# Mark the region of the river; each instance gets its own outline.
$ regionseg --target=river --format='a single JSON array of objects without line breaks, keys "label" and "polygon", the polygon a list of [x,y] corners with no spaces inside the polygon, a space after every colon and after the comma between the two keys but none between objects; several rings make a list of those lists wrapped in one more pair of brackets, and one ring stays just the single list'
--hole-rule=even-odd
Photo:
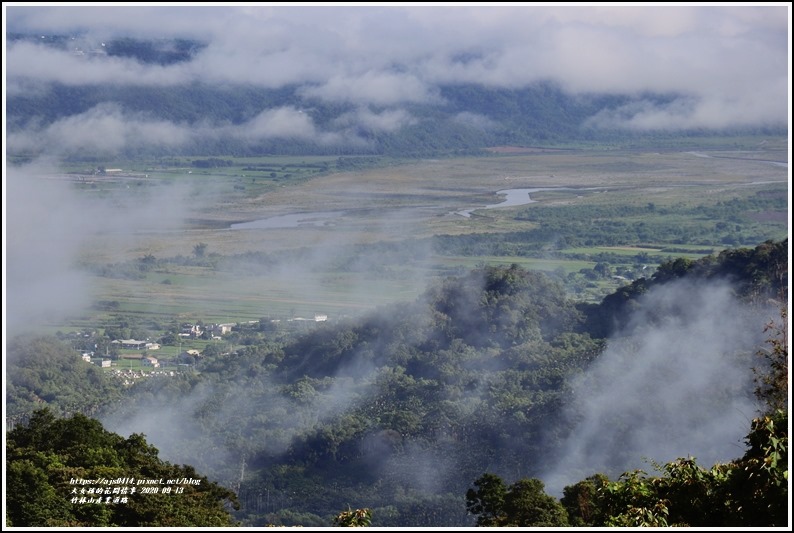
[{"label": "river", "polygon": [[538,191],[559,190],[593,190],[593,188],[585,189],[576,189],[565,187],[543,187],[539,188],[508,189],[497,191],[496,194],[505,196],[505,199],[500,203],[477,207],[460,211],[454,213],[469,218],[474,210],[519,206],[535,202],[536,201],[531,199],[530,194]]}]

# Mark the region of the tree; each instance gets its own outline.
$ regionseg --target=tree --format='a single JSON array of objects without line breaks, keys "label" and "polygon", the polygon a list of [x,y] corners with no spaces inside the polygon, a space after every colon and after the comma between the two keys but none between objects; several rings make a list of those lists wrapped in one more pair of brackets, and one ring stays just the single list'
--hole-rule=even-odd
[{"label": "tree", "polygon": [[155,265],[156,267],[157,260],[155,256],[151,254],[148,254],[139,259],[139,269],[146,272],[150,271]]},{"label": "tree", "polygon": [[468,489],[466,496],[468,513],[477,515],[477,525],[488,527],[499,526],[516,527],[568,526],[566,510],[554,497],[545,494],[543,481],[535,478],[518,480],[507,488],[498,476],[486,473],[474,482],[476,489]]},{"label": "tree", "polygon": [[658,497],[654,490],[656,484],[653,479],[648,479],[646,473],[640,470],[623,473],[618,481],[604,485],[599,491],[606,525],[616,527],[668,527],[669,502]]},{"label": "tree", "polygon": [[202,352],[202,355],[207,357],[218,356],[223,355],[224,349],[220,343],[211,343],[207,344]]},{"label": "tree", "polygon": [[659,265],[656,271],[652,276],[653,281],[660,283],[665,283],[684,276],[695,265],[695,261],[684,257],[663,262]]},{"label": "tree", "polygon": [[[238,508],[237,499],[234,493],[199,475],[192,467],[172,465],[159,459],[157,449],[147,443],[142,435],[134,434],[128,438],[106,431],[99,421],[79,414],[67,419],[56,418],[48,409],[35,411],[27,425],[19,425],[8,433],[6,461],[7,478],[6,495],[7,525],[13,527],[94,526],[153,527],[233,526],[228,507]],[[187,483],[178,480],[192,480]]]},{"label": "tree", "polygon": [[555,527],[568,525],[567,514],[565,509],[557,499],[545,493],[543,481],[535,478],[530,479],[521,479],[510,486],[506,495],[504,508],[506,516],[505,526],[532,527]]},{"label": "tree", "polygon": [[[6,358],[7,368],[6,415],[13,421],[27,420],[45,402],[55,415],[66,416],[76,412],[92,415],[103,407],[118,401],[122,394],[116,382],[97,365],[88,364],[65,342],[61,342],[52,337],[38,337],[24,335],[8,340]],[[105,356],[105,346],[97,337],[97,349],[91,343],[90,348],[98,357]],[[110,354],[117,349],[118,344],[111,344]]]},{"label": "tree", "polygon": [[501,478],[494,474],[485,473],[473,483],[476,489],[469,489],[466,494],[466,504],[468,512],[477,516],[477,525],[482,526],[489,527],[502,525],[506,519],[504,508],[505,498],[507,490]]},{"label": "tree", "polygon": [[746,439],[749,448],[743,457],[732,465],[734,467],[728,480],[729,492],[734,505],[732,518],[738,525],[757,526],[787,526],[789,501],[788,486],[789,473],[788,466],[789,447],[788,442],[788,416],[786,411],[778,410],[774,414],[762,416],[753,420],[751,430]]},{"label": "tree", "polygon": [[775,333],[768,341],[771,349],[760,352],[769,362],[765,370],[756,370],[756,396],[767,405],[764,413],[753,420],[745,441],[748,447],[743,457],[725,464],[717,464],[708,469],[699,466],[693,458],[680,458],[662,466],[654,465],[661,475],[654,478],[639,470],[624,473],[617,482],[599,482],[594,496],[585,481],[566,488],[563,501],[571,516],[581,516],[577,504],[582,494],[593,497],[584,499],[596,504],[596,511],[589,523],[582,518],[583,525],[639,527],[687,526],[692,527],[777,527],[786,525],[788,518],[788,415],[787,411],[788,385],[787,310],[781,309],[782,325],[770,323],[765,330]]},{"label": "tree", "polygon": [[752,421],[750,432],[745,440],[748,448],[744,456],[738,461],[729,482],[741,516],[739,520],[742,524],[785,525],[787,520],[788,486],[788,453],[788,401],[790,393],[788,379],[788,365],[787,308],[781,308],[781,323],[770,322],[764,330],[773,334],[766,342],[772,347],[760,352],[767,360],[767,371],[759,371],[755,369],[757,386],[756,395],[766,406],[765,413]]},{"label": "tree", "polygon": [[772,414],[779,410],[786,409],[789,397],[788,376],[787,318],[788,310],[784,307],[780,310],[781,316],[780,322],[770,321],[765,328],[765,332],[771,332],[772,336],[766,341],[770,348],[759,350],[758,354],[765,359],[765,366],[761,368],[754,368],[756,386],[756,396],[766,404],[767,414]]},{"label": "tree", "polygon": [[206,250],[208,246],[206,243],[200,242],[193,247],[193,253],[196,258],[203,258],[205,255]]},{"label": "tree", "polygon": [[353,510],[349,509],[340,513],[334,517],[334,525],[341,527],[369,527],[371,524],[371,520],[372,514],[370,509],[365,508],[363,509],[357,509]]},{"label": "tree", "polygon": [[563,491],[563,496],[560,501],[567,511],[569,524],[576,527],[603,525],[604,520],[599,489],[610,481],[605,474],[596,474],[571,486],[566,486]]},{"label": "tree", "polygon": [[[597,490],[597,497],[592,500],[599,506],[592,525],[628,527],[658,527],[675,526],[698,527],[778,527],[787,525],[788,513],[788,421],[786,411],[779,410],[772,415],[765,415],[753,420],[747,439],[748,449],[743,457],[726,464],[717,464],[708,469],[699,466],[693,458],[681,458],[663,465],[654,465],[661,475],[652,477],[640,470],[624,473],[618,481],[602,483]],[[566,495],[572,493],[567,486]]]},{"label": "tree", "polygon": [[607,278],[613,275],[613,270],[611,265],[607,262],[599,262],[593,267],[593,271],[597,273],[601,278]]},{"label": "tree", "polygon": [[165,345],[176,346],[182,341],[177,333],[172,331],[167,333],[160,338],[160,343]]}]

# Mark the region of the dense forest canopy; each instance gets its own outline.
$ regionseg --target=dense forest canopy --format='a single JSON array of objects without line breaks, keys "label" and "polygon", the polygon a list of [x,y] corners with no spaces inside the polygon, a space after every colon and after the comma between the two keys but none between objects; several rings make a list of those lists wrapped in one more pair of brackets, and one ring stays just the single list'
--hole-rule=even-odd
[{"label": "dense forest canopy", "polygon": [[[291,334],[274,327],[247,328],[245,341],[231,353],[209,353],[196,364],[197,373],[184,373],[170,379],[146,380],[115,394],[105,375],[87,376],[74,351],[52,339],[16,339],[11,345],[8,397],[9,412],[23,413],[46,401],[59,413],[86,412],[100,417],[108,428],[122,434],[142,432],[172,461],[184,462],[235,491],[242,505],[235,517],[245,525],[283,524],[327,525],[350,504],[372,511],[372,524],[385,526],[474,524],[463,497],[484,471],[508,480],[546,478],[555,486],[520,483],[503,487],[516,500],[506,508],[520,514],[548,504],[548,524],[567,516],[547,491],[560,498],[562,488],[601,471],[616,480],[627,464],[637,465],[645,449],[635,437],[654,426],[685,443],[681,455],[700,451],[725,462],[735,455],[732,441],[747,433],[726,411],[762,409],[753,399],[753,368],[767,369],[755,354],[764,342],[764,322],[787,299],[787,241],[767,242],[753,249],[736,249],[695,261],[672,260],[596,305],[577,303],[567,297],[560,284],[544,274],[517,267],[484,267],[436,282],[415,302],[389,305],[366,317]],[[675,380],[677,392],[659,390],[687,401],[688,417],[673,403],[671,416],[654,396],[656,376],[633,373],[640,364]],[[672,331],[680,337],[666,357],[646,340]],[[603,424],[598,406],[611,406],[607,432],[586,429],[587,419]],[[81,390],[83,379],[94,379],[105,395],[70,395],[69,390]],[[711,423],[705,441],[692,440],[690,425]],[[601,449],[609,460],[576,447],[579,441]],[[628,416],[635,420],[629,433],[619,431]],[[646,402],[627,401],[640,390]]]},{"label": "dense forest canopy", "polygon": [[46,408],[34,412],[27,424],[18,426],[8,433],[6,443],[6,526],[28,527],[217,527],[234,525],[230,512],[233,507],[239,507],[234,493],[198,474],[192,467],[174,465],[158,459],[158,450],[146,442],[142,435],[134,434],[128,438],[106,431],[98,421],[79,414],[66,418],[57,418]]}]

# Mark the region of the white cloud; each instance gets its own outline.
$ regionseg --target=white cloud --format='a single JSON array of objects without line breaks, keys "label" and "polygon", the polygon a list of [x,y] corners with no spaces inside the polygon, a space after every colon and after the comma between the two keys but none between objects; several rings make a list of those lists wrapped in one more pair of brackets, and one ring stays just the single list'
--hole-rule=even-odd
[{"label": "white cloud", "polygon": [[148,118],[143,116],[126,114],[117,106],[110,104],[101,104],[83,113],[66,117],[56,121],[42,129],[33,127],[21,132],[8,134],[7,142],[10,149],[17,151],[43,150],[53,153],[71,153],[87,149],[111,155],[118,153],[126,148],[137,146],[179,146],[185,144],[191,137],[190,129],[170,122]]},{"label": "white cloud", "polygon": [[[124,189],[99,196],[80,194],[66,175],[52,166],[38,161],[29,165],[4,167],[4,202],[7,209],[7,233],[4,240],[4,277],[5,301],[4,318],[9,331],[14,335],[50,323],[54,323],[82,312],[97,295],[95,278],[81,266],[85,258],[95,254],[96,236],[111,233],[115,238],[112,246],[132,246],[139,241],[144,230],[180,229],[189,209],[199,209],[204,199],[197,199],[189,190],[174,186],[164,186],[153,192],[139,191],[131,195]],[[113,253],[104,247],[102,253]]]},{"label": "white cloud", "polygon": [[263,111],[250,121],[237,129],[236,134],[242,136],[253,138],[268,138],[281,137],[303,139],[310,139],[317,135],[316,129],[310,117],[301,111],[291,107],[281,108]]},{"label": "white cloud", "polygon": [[751,393],[754,351],[761,346],[765,317],[739,302],[729,284],[697,284],[684,280],[654,288],[642,297],[632,316],[634,336],[612,338],[605,351],[586,372],[572,383],[573,397],[569,412],[572,432],[559,449],[558,461],[550,461],[542,477],[551,492],[561,493],[564,486],[601,471],[615,480],[623,472],[638,469],[650,470],[649,459],[661,464],[691,455],[704,467],[741,457],[741,443],[758,406]]},{"label": "white cloud", "polygon": [[418,120],[406,111],[397,109],[385,110],[381,112],[375,112],[368,108],[360,108],[355,111],[342,114],[334,121],[334,125],[340,128],[357,127],[376,132],[393,132],[407,125],[411,125],[416,123]]},{"label": "white cloud", "polygon": [[[86,151],[113,156],[131,148],[144,147],[183,147],[194,141],[231,137],[252,143],[269,139],[293,139],[327,145],[363,142],[353,134],[344,134],[344,124],[339,125],[342,131],[323,131],[317,128],[309,114],[290,106],[263,110],[250,120],[239,124],[216,124],[205,122],[190,124],[179,124],[125,111],[118,106],[111,104],[101,104],[85,112],[60,119],[47,126],[30,125],[24,129],[7,135],[7,146],[11,151],[25,153],[71,154]],[[379,114],[363,111],[351,116],[368,124],[370,128],[390,131],[410,121],[410,117],[399,110]]]},{"label": "white cloud", "polygon": [[432,102],[439,84],[467,82],[499,87],[522,87],[541,80],[555,81],[572,93],[608,92],[631,95],[644,92],[677,93],[698,102],[685,117],[662,110],[662,116],[637,115],[626,124],[636,129],[663,122],[675,127],[784,122],[788,114],[788,6],[571,6],[555,7],[528,5],[496,6],[247,6],[242,7],[210,6],[72,7],[18,6],[6,7],[8,31],[83,32],[85,36],[191,37],[207,44],[191,61],[165,66],[143,65],[129,59],[95,58],[89,60],[33,44],[14,44],[7,49],[8,86],[14,91],[24,82],[147,84],[151,85],[196,82],[257,85],[264,87],[299,86],[304,96],[336,101],[388,106],[403,102]]},{"label": "white cloud", "polygon": [[359,103],[370,103],[380,105],[388,105],[407,102],[427,102],[436,99],[431,88],[414,75],[388,72],[367,72],[358,76],[333,76],[319,86],[306,88],[302,92],[305,96],[320,98],[326,100]]},{"label": "white cloud", "polygon": [[186,76],[183,65],[164,67],[156,65],[143,65],[134,60],[102,55],[76,55],[73,51],[53,48],[38,44],[19,42],[10,45],[7,51],[7,62],[6,67],[12,82],[19,80],[35,80],[47,82],[55,82],[71,85],[106,84],[117,85],[168,85],[183,82]]},{"label": "white cloud", "polygon": [[308,113],[290,106],[264,110],[252,119],[239,125],[229,125],[218,128],[203,128],[200,135],[230,136],[254,142],[261,140],[279,138],[315,142],[323,145],[332,144],[339,144],[345,142],[343,136],[335,132],[328,132],[319,130]]},{"label": "white cloud", "polygon": [[458,114],[454,117],[454,121],[464,125],[482,130],[489,130],[494,128],[498,125],[494,121],[485,116],[479,114],[467,112],[463,112]]}]

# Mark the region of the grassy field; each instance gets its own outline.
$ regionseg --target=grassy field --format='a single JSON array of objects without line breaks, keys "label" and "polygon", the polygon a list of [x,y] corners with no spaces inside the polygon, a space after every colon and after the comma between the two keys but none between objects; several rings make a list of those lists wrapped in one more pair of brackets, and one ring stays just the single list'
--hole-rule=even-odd
[{"label": "grassy field", "polygon": [[266,316],[291,317],[313,317],[315,313],[335,315],[351,314],[393,301],[414,298],[419,291],[408,282],[396,280],[359,279],[355,276],[306,275],[299,280],[286,281],[284,277],[269,275],[225,276],[195,267],[198,272],[191,275],[174,276],[166,273],[167,279],[177,279],[172,284],[164,285],[158,281],[164,274],[153,272],[147,280],[122,280],[102,278],[97,280],[97,293],[106,299],[119,302],[120,306],[114,313],[98,313],[93,320],[101,321],[119,312],[140,317],[155,316],[164,319],[175,317],[185,321],[201,320],[206,323],[220,323],[256,320]]},{"label": "grassy field", "polygon": [[[595,246],[593,247],[571,247],[560,252],[564,255],[585,255],[596,256],[604,253],[618,256],[622,256],[627,259],[635,257],[639,254],[645,253],[653,263],[657,263],[672,258],[683,257],[695,260],[709,254],[704,254],[702,250],[707,249],[713,250],[717,253],[724,248],[719,247],[707,248],[701,246],[679,247],[671,247],[661,246],[657,248],[621,246]],[[690,249],[692,251],[684,251]]]},{"label": "grassy field", "polygon": [[[716,219],[713,210],[733,202],[745,207],[759,197],[787,195],[788,173],[786,139],[682,139],[679,145],[658,148],[587,147],[554,151],[508,151],[487,157],[396,161],[371,158],[293,157],[223,158],[229,166],[202,169],[193,163],[204,158],[171,158],[154,161],[104,162],[104,168],[122,168],[120,173],[96,175],[86,166],[64,167],[77,195],[120,204],[160,205],[148,214],[147,226],[92,232],[75,252],[83,265],[123,264],[149,256],[159,259],[193,256],[196,244],[205,243],[207,256],[225,259],[263,253],[272,263],[248,265],[245,272],[170,262],[146,272],[140,279],[91,276],[92,300],[118,302],[111,311],[89,308],[50,328],[70,328],[111,323],[124,314],[144,319],[225,322],[256,320],[264,316],[295,317],[329,314],[329,319],[360,313],[386,303],[414,299],[434,277],[484,264],[517,264],[571,278],[605,260],[623,272],[640,267],[638,256],[652,267],[669,257],[699,258],[734,245],[727,236],[736,235],[738,240],[783,238],[788,235],[787,206],[732,213],[727,221]],[[679,237],[657,241],[561,246],[551,238],[537,253],[435,253],[427,242],[434,236],[530,235],[546,222],[531,219],[532,210],[551,208],[565,214],[560,228],[652,225],[678,229]],[[335,212],[335,217],[288,225],[242,230],[230,229],[233,223],[272,219],[281,215]],[[555,187],[559,190],[533,192],[531,205],[483,210],[501,201],[500,189]],[[582,283],[571,293],[593,301],[624,282],[618,278]],[[387,256],[378,245],[408,243],[406,256]],[[628,207],[634,209],[629,216],[620,212]],[[457,213],[471,209],[469,218]]]}]

